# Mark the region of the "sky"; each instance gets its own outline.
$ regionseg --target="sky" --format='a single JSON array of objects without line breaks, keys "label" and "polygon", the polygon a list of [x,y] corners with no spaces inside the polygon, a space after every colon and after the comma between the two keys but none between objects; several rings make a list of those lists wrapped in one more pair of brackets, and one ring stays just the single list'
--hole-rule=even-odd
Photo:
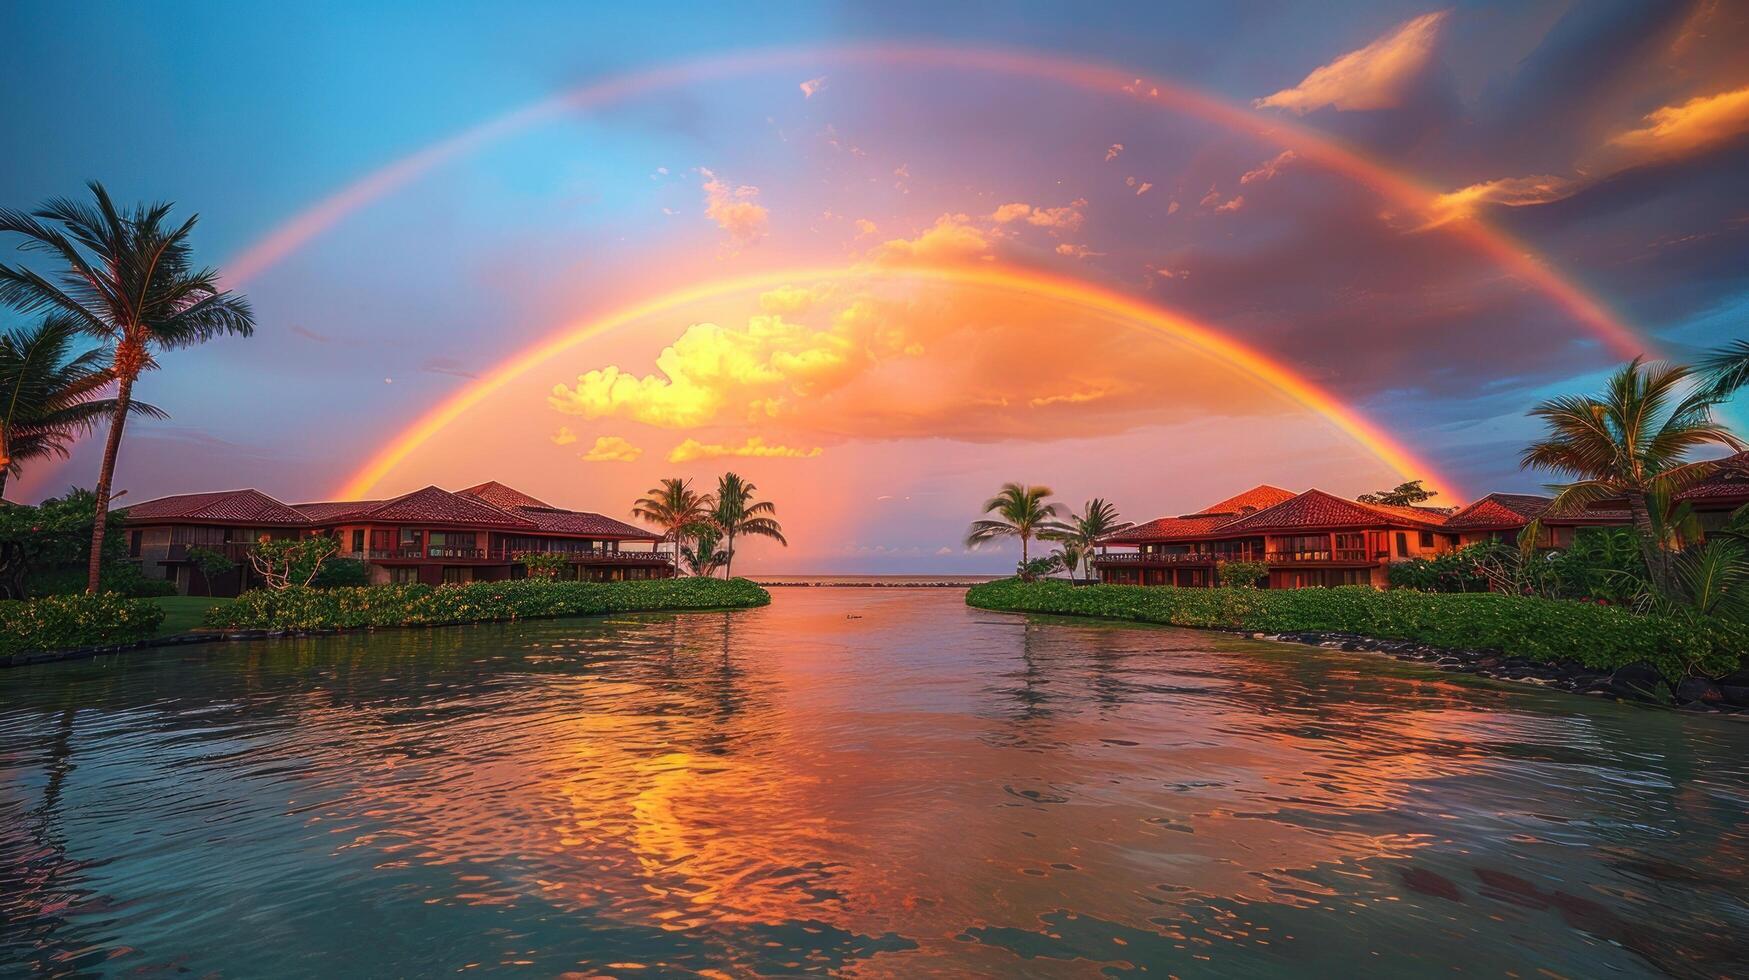
[{"label": "sky", "polygon": [[[168,354],[135,390],[172,418],[131,421],[116,472],[123,500],[251,485],[290,502],[502,481],[557,504],[627,518],[632,500],[668,475],[710,486],[731,468],[777,504],[790,544],[748,543],[735,566],[752,573],[968,573],[1011,569],[1013,545],[968,550],[961,539],[983,500],[1007,480],[1048,485],[1071,510],[1103,496],[1132,521],[1190,511],[1261,482],[1351,495],[1422,477],[1450,504],[1545,482],[1516,463],[1537,428],[1524,412],[1549,395],[1586,390],[1635,353],[1683,359],[1749,331],[1749,3],[963,4],[335,4],[55,4],[0,5],[0,33],[12,39],[0,103],[0,205],[25,208],[98,178],[122,201],[164,199],[199,217],[195,251],[255,306],[257,333]],[[94,482],[99,446],[89,439],[64,463],[34,465],[7,492],[29,501]]]}]

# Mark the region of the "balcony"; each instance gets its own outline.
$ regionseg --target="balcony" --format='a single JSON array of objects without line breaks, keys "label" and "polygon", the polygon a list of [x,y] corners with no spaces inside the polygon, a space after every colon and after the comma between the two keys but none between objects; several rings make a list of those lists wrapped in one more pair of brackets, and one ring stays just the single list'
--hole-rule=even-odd
[{"label": "balcony", "polygon": [[[341,553],[334,557],[380,562],[509,563],[517,561],[526,555],[551,553],[522,549],[439,548],[372,549],[365,551]],[[560,553],[572,564],[671,565],[673,561],[667,556],[652,552],[582,550]]]},{"label": "balcony", "polygon": [[1314,550],[1219,553],[1167,553],[1113,552],[1092,556],[1092,562],[1095,567],[1112,566],[1209,566],[1226,561],[1263,561],[1272,565],[1362,565],[1374,563],[1365,549],[1318,549]]}]

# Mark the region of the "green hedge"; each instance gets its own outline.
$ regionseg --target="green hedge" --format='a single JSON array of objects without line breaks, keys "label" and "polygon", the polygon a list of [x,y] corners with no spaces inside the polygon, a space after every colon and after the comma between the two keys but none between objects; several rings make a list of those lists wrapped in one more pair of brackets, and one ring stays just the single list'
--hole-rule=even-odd
[{"label": "green hedge", "polygon": [[151,600],[127,598],[115,593],[79,594],[55,595],[25,601],[13,600],[0,601],[0,654],[48,651],[136,642],[155,635],[164,618],[164,611]]},{"label": "green hedge", "polygon": [[212,628],[290,630],[426,625],[645,611],[714,609],[759,606],[770,602],[767,591],[744,579],[684,578],[610,583],[556,582],[533,580],[476,583],[435,587],[426,585],[387,585],[325,589],[295,588],[282,591],[257,590],[244,593],[233,602],[210,610],[205,623]]},{"label": "green hedge", "polygon": [[1637,615],[1615,607],[1486,593],[1431,594],[1404,590],[1380,591],[1365,587],[1317,588],[1289,590],[1198,589],[1107,585],[1077,587],[1051,582],[1029,584],[1006,580],[971,587],[966,601],[975,608],[1080,615],[1184,626],[1280,633],[1305,631],[1350,633],[1378,639],[1407,640],[1442,648],[1491,651],[1542,661],[1574,661],[1595,669],[1611,670],[1635,662],[1650,662],[1672,680],[1694,673],[1716,676],[1736,670],[1742,650],[1749,649],[1749,637],[1742,629],[1713,621],[1693,622]]}]

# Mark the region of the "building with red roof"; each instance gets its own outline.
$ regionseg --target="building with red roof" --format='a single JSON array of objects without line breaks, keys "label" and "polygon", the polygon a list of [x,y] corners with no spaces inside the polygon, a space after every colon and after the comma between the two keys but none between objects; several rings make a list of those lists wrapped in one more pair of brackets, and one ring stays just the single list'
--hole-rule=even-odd
[{"label": "building with red roof", "polygon": [[[654,550],[661,536],[596,513],[562,509],[495,481],[452,492],[431,485],[391,499],[285,504],[255,489],[183,494],[142,502],[117,511],[126,530],[130,557],[139,561],[145,576],[173,580],[182,593],[231,595],[255,583],[247,562],[248,550],[262,538],[334,537],[341,547],[336,557],[364,562],[371,581],[436,584],[515,579],[526,575],[525,555],[559,553],[569,559],[562,576],[569,579],[614,580],[670,577],[676,573],[670,559]],[[219,553],[237,567],[208,581],[197,548]]]},{"label": "building with red roof", "polygon": [[1577,526],[1622,523],[1625,515],[1595,510],[1568,517],[1548,514],[1550,498],[1518,494],[1491,494],[1454,513],[1430,508],[1367,503],[1312,489],[1297,494],[1264,484],[1191,514],[1156,519],[1113,533],[1100,541],[1101,548],[1134,548],[1095,554],[1093,563],[1106,583],[1202,587],[1218,585],[1218,567],[1226,561],[1256,561],[1268,565],[1268,588],[1350,585],[1386,586],[1390,562],[1431,556],[1472,543],[1515,536],[1533,520],[1542,520],[1547,546],[1564,546]]}]

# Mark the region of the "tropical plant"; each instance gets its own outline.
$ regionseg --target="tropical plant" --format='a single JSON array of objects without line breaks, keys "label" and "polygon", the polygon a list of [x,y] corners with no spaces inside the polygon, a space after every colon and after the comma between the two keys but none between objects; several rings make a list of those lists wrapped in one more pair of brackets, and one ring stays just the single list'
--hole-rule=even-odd
[{"label": "tropical plant", "polygon": [[1708,393],[1720,400],[1728,398],[1749,384],[1749,339],[1737,339],[1722,347],[1712,350],[1701,359],[1699,367],[1705,376]]},{"label": "tropical plant", "polygon": [[1742,623],[1749,622],[1749,550],[1737,539],[1721,536],[1686,549],[1674,556],[1672,587],[1667,602],[1653,605],[1658,612],[1671,615],[1677,609],[1697,615]]},{"label": "tropical plant", "polygon": [[1016,565],[1016,576],[1023,582],[1033,582],[1046,577],[1063,567],[1060,555],[1054,554],[1030,559],[1023,559]]},{"label": "tropical plant", "polygon": [[1101,498],[1088,500],[1079,514],[1071,512],[1061,523],[1060,529],[1043,532],[1040,537],[1059,542],[1064,565],[1073,580],[1083,564],[1091,558],[1098,543],[1105,536],[1132,526],[1130,522],[1122,522],[1114,505]]},{"label": "tropical plant", "polygon": [[1266,578],[1269,573],[1268,563],[1261,561],[1224,561],[1219,563],[1217,570],[1221,584],[1226,587],[1248,589],[1255,588],[1258,581]]},{"label": "tropical plant", "polygon": [[721,533],[725,540],[723,565],[725,577],[732,577],[732,560],[737,536],[754,535],[772,539],[787,548],[787,541],[775,516],[775,506],[769,501],[754,502],[752,498],[757,488],[736,474],[729,472],[720,477],[711,510],[711,522]]},{"label": "tropical plant", "polygon": [[1423,480],[1418,479],[1403,483],[1392,489],[1363,494],[1356,498],[1359,502],[1396,506],[1411,506],[1422,503],[1439,495],[1438,491],[1430,490],[1423,487]]},{"label": "tropical plant", "polygon": [[708,495],[701,495],[692,489],[689,480],[678,478],[669,478],[663,480],[634,503],[631,514],[663,529],[665,539],[673,543],[676,563],[680,561],[680,553],[686,528],[704,519],[710,512],[713,502]]},{"label": "tropical plant", "polygon": [[1598,396],[1563,396],[1543,402],[1529,413],[1547,425],[1547,437],[1523,451],[1522,466],[1575,476],[1575,481],[1550,487],[1557,492],[1550,511],[1578,509],[1607,499],[1624,499],[1655,587],[1664,590],[1671,584],[1670,551],[1656,524],[1664,515],[1653,516],[1649,498],[1665,499],[1708,475],[1716,465],[1710,461],[1688,462],[1690,451],[1713,444],[1742,450],[1744,444],[1711,417],[1717,398],[1710,391],[1694,386],[1692,369],[1681,365],[1645,362],[1638,357],[1614,373]]},{"label": "tropical plant", "polygon": [[725,531],[713,520],[703,520],[687,526],[685,533],[692,543],[681,547],[681,561],[694,576],[712,577],[718,568],[726,568],[732,559],[732,550],[720,546],[725,539]]},{"label": "tropical plant", "polygon": [[213,584],[216,579],[234,570],[238,565],[222,552],[210,548],[195,546],[187,549],[186,556],[190,564],[201,572],[209,595],[212,593]]},{"label": "tropical plant", "polygon": [[1029,560],[1029,541],[1035,537],[1061,532],[1065,528],[1058,520],[1061,509],[1058,504],[1046,502],[1053,492],[1047,487],[1008,483],[984,505],[982,512],[996,517],[971,523],[966,539],[967,546],[974,548],[986,542],[1008,537],[1019,538],[1021,545],[1021,566]]},{"label": "tropical plant", "polygon": [[[65,458],[75,437],[89,431],[100,421],[113,415],[116,401],[101,396],[112,380],[100,349],[73,355],[73,342],[78,332],[68,317],[52,314],[35,327],[0,334],[0,500],[9,477],[18,474],[26,461],[50,457]],[[136,401],[131,406],[132,413],[161,419],[168,416],[155,407]]]},{"label": "tropical plant", "polygon": [[317,577],[325,561],[340,550],[339,540],[324,536],[295,539],[273,539],[263,536],[251,549],[248,556],[251,565],[270,590],[283,590],[294,587],[309,587]]},{"label": "tropical plant", "polygon": [[535,580],[556,581],[569,560],[568,556],[554,552],[524,553],[516,560],[524,565],[529,579]]},{"label": "tropical plant", "polygon": [[[116,382],[114,405],[95,491],[97,512],[108,510],[115,465],[136,382],[142,372],[157,366],[157,353],[191,346],[224,334],[250,335],[254,318],[246,301],[219,288],[217,271],[194,266],[189,239],[198,215],[173,228],[166,223],[173,206],[162,202],[119,211],[101,184],[90,182],[91,203],[55,198],[32,213],[0,208],[0,231],[23,236],[22,248],[48,254],[63,267],[52,279],[28,267],[0,263],[0,302],[27,312],[48,312],[66,318],[74,328],[112,345],[109,366]],[[106,521],[94,521],[86,591],[98,591]]]}]

